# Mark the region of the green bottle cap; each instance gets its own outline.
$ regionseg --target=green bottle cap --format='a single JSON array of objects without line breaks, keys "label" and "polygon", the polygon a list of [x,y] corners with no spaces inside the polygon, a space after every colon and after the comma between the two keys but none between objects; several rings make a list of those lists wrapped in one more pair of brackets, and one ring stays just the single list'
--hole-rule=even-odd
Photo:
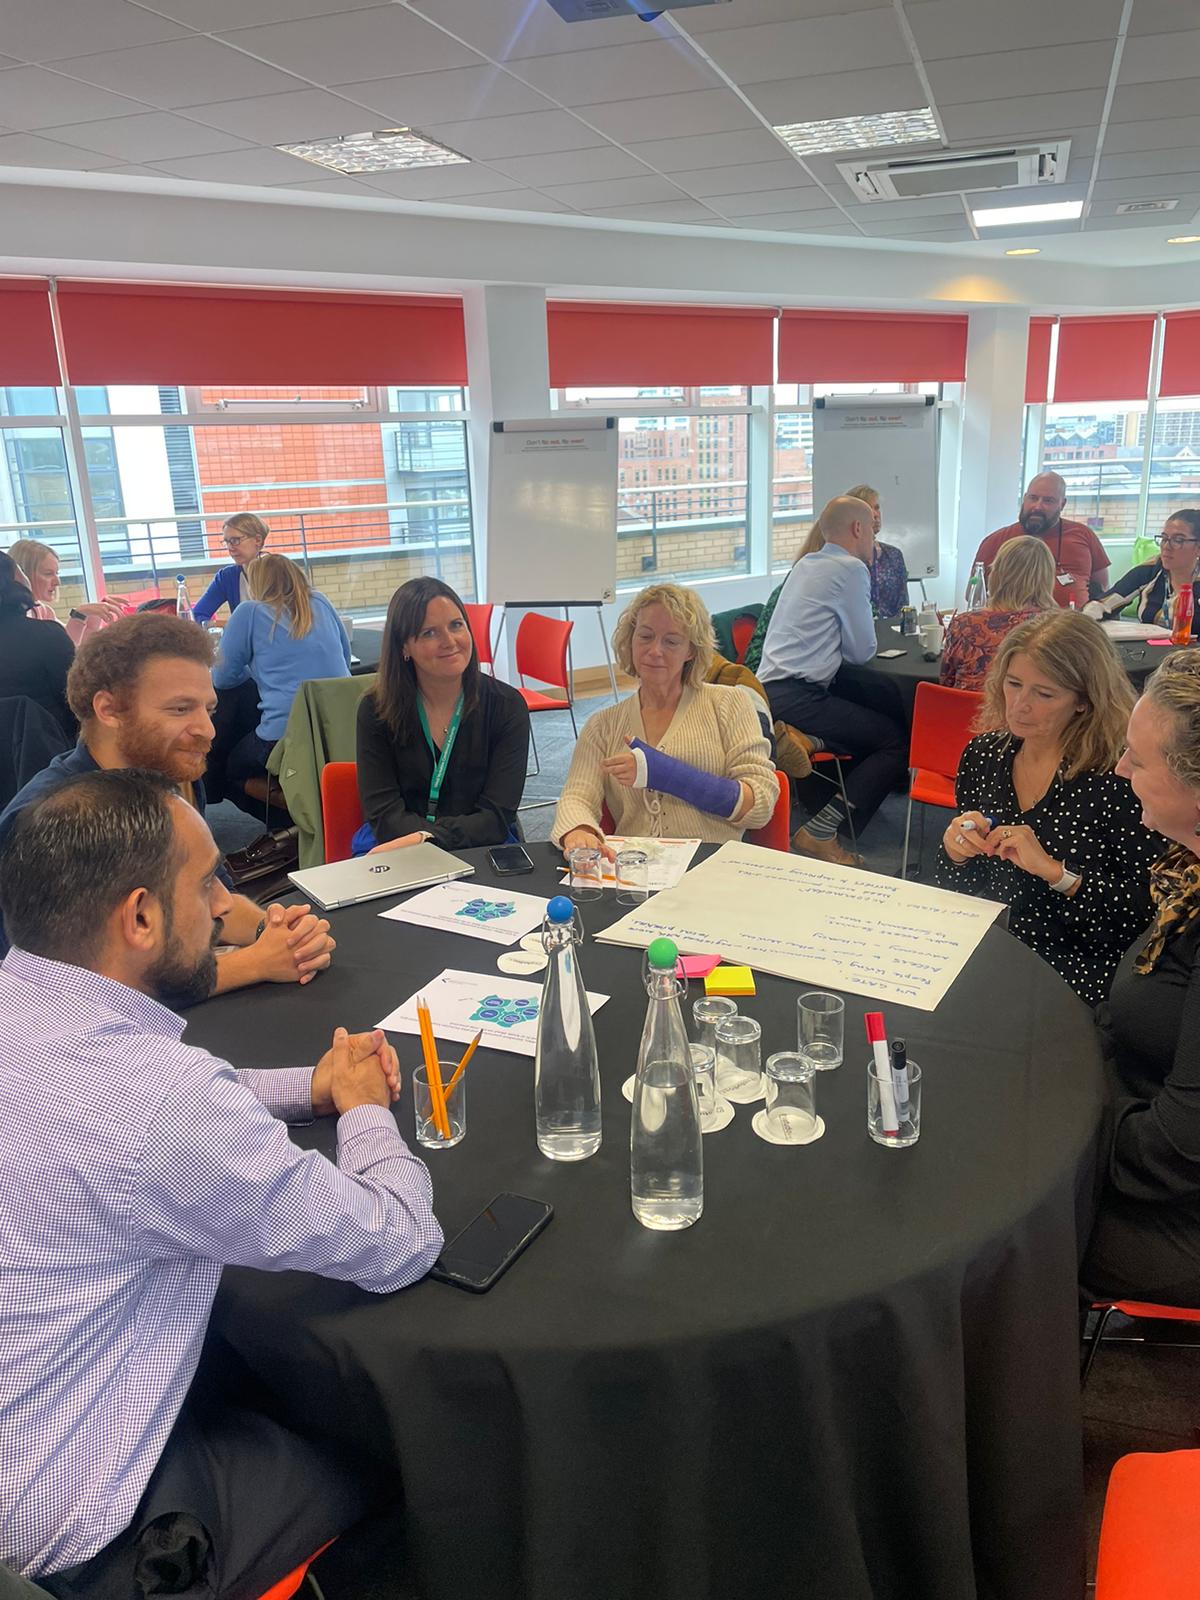
[{"label": "green bottle cap", "polygon": [[676,944],[670,938],[658,937],[649,945],[647,952],[647,958],[651,967],[657,970],[674,970],[678,960],[678,952]]}]

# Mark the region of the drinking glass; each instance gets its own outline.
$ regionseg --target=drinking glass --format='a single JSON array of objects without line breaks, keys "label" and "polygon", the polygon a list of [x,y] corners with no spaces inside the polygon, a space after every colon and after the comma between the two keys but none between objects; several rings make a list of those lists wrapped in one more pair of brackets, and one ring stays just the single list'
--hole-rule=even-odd
[{"label": "drinking glass", "polygon": [[[889,1148],[906,1148],[915,1144],[920,1137],[922,1072],[918,1064],[911,1060],[907,1062],[908,1090],[907,1105],[896,1106],[897,1132],[885,1133],[883,1108],[886,1098],[881,1092],[881,1075],[873,1057],[868,1061],[867,1130],[872,1140]],[[895,1091],[890,1066],[887,1070],[887,1083],[892,1089],[892,1104],[895,1105]]]},{"label": "drinking glass", "polygon": [[693,1075],[696,1085],[702,1133],[715,1132],[727,1125],[732,1116],[732,1106],[717,1092],[715,1080],[715,1049],[705,1044],[691,1044],[689,1048]]},{"label": "drinking glass", "polygon": [[[445,1140],[439,1132],[433,1113],[433,1107],[426,1066],[422,1065],[412,1072],[416,1140],[421,1147],[430,1150],[451,1148],[462,1140],[466,1131],[466,1073],[462,1075],[455,1087],[446,1094],[446,1107],[450,1138]],[[439,1070],[444,1092],[456,1072],[457,1062],[439,1061]]]},{"label": "drinking glass", "polygon": [[716,1026],[716,1085],[719,1092],[730,1101],[747,1104],[761,1097],[763,1090],[761,1063],[761,1029],[758,1022],[748,1017],[733,1014],[718,1022]]},{"label": "drinking glass", "polygon": [[815,1106],[814,1082],[815,1070],[810,1058],[797,1052],[782,1052],[771,1055],[766,1062],[766,1124],[774,1140],[806,1144],[816,1136],[818,1123]]},{"label": "drinking glass", "polygon": [[798,1052],[809,1059],[815,1070],[826,1070],[838,1067],[843,1059],[845,1003],[839,995],[821,991],[811,991],[800,995],[797,1001]]},{"label": "drinking glass", "polygon": [[693,1003],[692,1014],[698,1042],[716,1050],[716,1026],[722,1019],[738,1014],[736,1001],[728,997],[700,997]]},{"label": "drinking glass", "polygon": [[639,904],[648,898],[648,855],[643,849],[630,848],[618,851],[615,858],[616,899],[618,903]]},{"label": "drinking glass", "polygon": [[569,875],[569,888],[571,896],[577,903],[600,898],[603,892],[602,853],[599,847],[589,847],[573,848],[568,855]]}]

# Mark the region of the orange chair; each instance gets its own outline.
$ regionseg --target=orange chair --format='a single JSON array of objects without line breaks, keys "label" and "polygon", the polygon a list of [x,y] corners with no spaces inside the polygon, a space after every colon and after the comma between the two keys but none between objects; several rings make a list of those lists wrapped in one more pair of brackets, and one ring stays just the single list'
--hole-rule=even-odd
[{"label": "orange chair", "polygon": [[471,630],[480,666],[494,670],[494,654],[491,633],[491,625],[494,606],[489,603],[464,603],[464,607]]},{"label": "orange chair", "polygon": [[[917,685],[909,751],[910,785],[900,877],[907,876],[913,802],[954,809],[956,805],[955,780],[963,752],[971,736],[971,728],[983,698],[982,694],[923,682]],[[921,843],[923,847],[925,812],[921,812]]]},{"label": "orange chair", "polygon": [[758,623],[758,617],[749,613],[743,613],[733,620],[731,631],[735,649],[735,661],[739,664],[743,663],[748,648]]},{"label": "orange chair", "polygon": [[[531,715],[539,712],[569,710],[576,740],[578,733],[569,687],[568,652],[574,622],[562,621],[529,611],[522,619],[517,631],[515,646],[515,662],[520,681],[519,690]],[[525,687],[524,680],[527,675],[547,685],[562,686],[566,698],[556,697]],[[540,772],[540,763],[531,727],[531,740],[535,761],[535,773]]]},{"label": "orange chair", "polygon": [[1200,1310],[1131,1300],[1094,1302],[1092,1309],[1100,1313],[1094,1331],[1088,1339],[1081,1370],[1081,1385],[1086,1383],[1099,1350],[1110,1317],[1116,1312],[1135,1319],[1146,1319],[1200,1324]]},{"label": "orange chair", "polygon": [[1131,1453],[1119,1459],[1110,1474],[1101,1527],[1094,1600],[1196,1600],[1200,1586],[1200,1450],[1177,1450],[1159,1453]]},{"label": "orange chair", "polygon": [[349,859],[351,855],[351,843],[353,836],[364,820],[357,783],[356,763],[351,762],[331,762],[324,766],[321,773],[320,786],[324,843],[324,859],[326,864]]},{"label": "orange chair", "polygon": [[772,815],[763,826],[746,834],[746,841],[760,846],[790,853],[791,786],[787,774],[776,771],[779,791]]}]

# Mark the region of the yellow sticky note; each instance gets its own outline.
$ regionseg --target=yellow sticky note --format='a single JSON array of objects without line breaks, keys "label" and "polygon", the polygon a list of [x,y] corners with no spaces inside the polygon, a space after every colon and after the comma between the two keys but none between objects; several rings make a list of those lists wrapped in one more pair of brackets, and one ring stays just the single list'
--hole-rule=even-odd
[{"label": "yellow sticky note", "polygon": [[732,997],[753,996],[756,992],[754,977],[751,969],[747,966],[721,965],[704,978],[706,996],[727,996]]}]

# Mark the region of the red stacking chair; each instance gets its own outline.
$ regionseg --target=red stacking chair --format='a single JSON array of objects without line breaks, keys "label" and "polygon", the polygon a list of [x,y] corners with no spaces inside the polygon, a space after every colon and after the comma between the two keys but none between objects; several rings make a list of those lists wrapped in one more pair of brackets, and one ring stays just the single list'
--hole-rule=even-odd
[{"label": "red stacking chair", "polygon": [[732,625],[731,631],[735,649],[735,661],[739,664],[743,663],[748,648],[758,623],[758,617],[749,613],[745,613],[735,618]]},{"label": "red stacking chair", "polygon": [[356,763],[350,762],[330,762],[322,768],[320,784],[324,846],[324,859],[326,864],[349,859],[351,855],[351,843],[353,836],[364,820],[357,783]]},{"label": "red stacking chair", "polygon": [[1103,1514],[1096,1575],[1095,1600],[1195,1600],[1200,1591],[1200,1450],[1179,1450],[1160,1453],[1132,1453],[1119,1458],[1110,1475]]},{"label": "red stacking chair", "polygon": [[471,630],[480,666],[493,671],[494,665],[494,655],[491,634],[491,624],[494,607],[491,603],[464,603],[464,608]]},{"label": "red stacking chair", "polygon": [[777,771],[779,791],[772,815],[762,827],[746,834],[746,842],[785,852],[790,852],[790,841],[791,793],[790,782],[786,774]]},{"label": "red stacking chair", "polygon": [[[811,761],[815,770],[818,765],[833,763],[837,774],[836,783],[842,802],[852,842],[857,842],[852,808],[847,795],[844,778],[844,765],[853,759],[848,753],[836,753],[826,749],[811,752]],[[816,776],[822,777],[827,783],[835,782],[823,773],[816,772]]]},{"label": "red stacking chair", "polygon": [[[900,876],[907,875],[913,802],[955,809],[955,780],[963,752],[971,736],[971,728],[983,699],[982,694],[923,682],[917,685],[909,750],[910,786]],[[925,815],[921,813],[921,842],[923,846]]]},{"label": "red stacking chair", "polygon": [[[1100,1313],[1094,1330],[1087,1341],[1081,1371],[1081,1383],[1086,1383],[1102,1341],[1109,1320],[1113,1314],[1120,1313],[1131,1318],[1200,1324],[1200,1310],[1131,1300],[1094,1302],[1092,1309]],[[1200,1502],[1196,1513],[1200,1517]]]},{"label": "red stacking chair", "polygon": [[[522,619],[517,631],[515,650],[516,667],[521,681],[519,689],[531,715],[539,712],[569,710],[576,740],[579,732],[574,716],[569,683],[568,651],[573,624],[530,611]],[[525,687],[525,676],[551,686],[561,686],[565,697],[556,697]],[[531,728],[531,740],[535,761],[535,772],[540,772],[540,763]]]}]

